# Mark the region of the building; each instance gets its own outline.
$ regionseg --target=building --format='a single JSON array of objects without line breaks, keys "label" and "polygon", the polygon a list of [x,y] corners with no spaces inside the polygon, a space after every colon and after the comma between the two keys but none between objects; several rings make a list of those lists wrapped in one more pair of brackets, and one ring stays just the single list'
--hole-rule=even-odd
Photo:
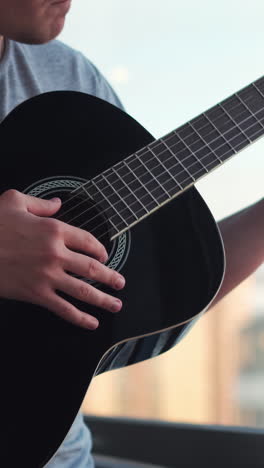
[{"label": "building", "polygon": [[239,408],[240,424],[260,427],[264,427],[264,334],[264,267],[260,267],[255,276],[256,280],[255,285],[255,300],[253,304],[253,311],[251,319],[244,328],[241,329],[240,338],[240,366],[237,378],[235,393],[235,397]]},{"label": "building", "polygon": [[242,353],[246,345],[241,343],[243,334],[252,321],[256,298],[256,285],[259,280],[254,275],[239,286],[202,317],[188,335],[175,347],[161,356],[123,369],[109,372],[94,378],[88,391],[82,408],[85,413],[109,416],[118,416],[167,420],[174,421],[215,424],[240,424],[243,419],[242,413],[246,408],[242,406],[242,393],[236,389],[241,387],[242,370],[243,364]]}]

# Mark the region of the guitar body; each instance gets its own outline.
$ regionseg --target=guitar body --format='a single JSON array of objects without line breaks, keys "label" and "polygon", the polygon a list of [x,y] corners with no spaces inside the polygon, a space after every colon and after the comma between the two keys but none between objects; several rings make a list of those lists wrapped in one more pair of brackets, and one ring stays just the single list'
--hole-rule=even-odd
[{"label": "guitar body", "polygon": [[[66,298],[79,308],[96,316],[100,323],[96,331],[85,330],[69,324],[42,307],[18,301],[1,299],[1,413],[3,433],[0,457],[2,466],[36,468],[44,466],[53,456],[63,441],[79,409],[93,376],[105,371],[135,363],[158,355],[174,346],[188,329],[195,317],[206,309],[220,287],[224,270],[224,257],[222,241],[216,224],[207,206],[195,188],[191,188],[117,238],[107,246],[109,254],[108,266],[119,270],[126,277],[126,287],[119,293],[101,285],[96,286],[123,299],[123,309],[117,315],[98,309],[71,297]],[[74,92],[54,92],[38,96],[17,107],[0,125],[1,155],[1,171],[0,192],[13,188],[25,193],[46,198],[55,196],[68,197],[69,193],[117,162],[153,141],[153,137],[133,119],[117,108],[97,98]]]}]

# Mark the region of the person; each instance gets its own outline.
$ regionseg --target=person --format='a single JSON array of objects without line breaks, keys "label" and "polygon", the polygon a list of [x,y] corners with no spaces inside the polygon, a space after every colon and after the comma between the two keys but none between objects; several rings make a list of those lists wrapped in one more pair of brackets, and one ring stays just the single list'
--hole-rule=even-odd
[{"label": "person", "polygon": [[[104,263],[107,258],[107,252],[101,243],[89,233],[50,218],[59,210],[61,201],[57,199],[52,201],[40,199],[23,194],[12,187],[0,195],[0,217],[6,219],[0,230],[0,297],[26,301],[42,305],[69,321],[79,326],[91,329],[97,328],[98,322],[92,317],[82,312],[54,293],[59,284],[72,295],[78,297],[80,285],[79,280],[68,275],[64,271],[70,263],[74,273],[85,272],[87,276],[113,287],[113,295],[108,295],[86,283],[84,294],[88,303],[94,304],[110,312],[122,312],[122,303],[115,298],[114,290],[122,289],[125,284],[125,278],[114,270],[110,270]],[[17,105],[34,95],[53,90],[76,90],[97,96],[122,108],[122,104],[108,82],[92,63],[79,52],[55,39],[64,27],[66,16],[70,9],[72,0],[0,0],[0,122]],[[225,248],[227,265],[224,281],[214,303],[218,301],[258,268],[262,264],[264,257],[264,198],[250,206],[219,222]],[[79,412],[66,438],[56,454],[46,466],[50,468],[93,468],[94,463],[91,453],[92,441],[90,433]],[[81,256],[71,251],[69,246],[74,244],[76,248],[83,246],[92,257]],[[50,261],[48,276],[40,253],[44,248]],[[45,227],[47,236],[36,235]]]}]

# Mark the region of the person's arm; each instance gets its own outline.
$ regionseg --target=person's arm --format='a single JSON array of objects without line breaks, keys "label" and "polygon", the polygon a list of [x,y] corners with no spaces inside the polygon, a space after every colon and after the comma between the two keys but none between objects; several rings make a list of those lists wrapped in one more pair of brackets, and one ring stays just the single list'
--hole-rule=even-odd
[{"label": "person's arm", "polygon": [[226,254],[226,273],[221,287],[218,294],[211,305],[213,305],[221,299],[255,271],[264,261],[264,198],[258,202],[251,206],[220,221],[218,225],[222,235]]}]

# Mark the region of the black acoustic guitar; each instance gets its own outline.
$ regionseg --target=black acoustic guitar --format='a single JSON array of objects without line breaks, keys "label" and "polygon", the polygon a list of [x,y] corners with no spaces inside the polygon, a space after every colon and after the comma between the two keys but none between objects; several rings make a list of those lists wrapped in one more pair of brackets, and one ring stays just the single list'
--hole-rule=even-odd
[{"label": "black acoustic guitar", "polygon": [[[220,287],[223,278],[225,262],[222,240],[216,224],[207,206],[195,188],[194,183],[264,134],[264,77],[162,138],[155,140],[143,127],[121,110],[99,99],[82,93],[63,91],[46,93],[33,98],[20,105],[10,113],[0,126],[1,158],[1,193],[10,188],[38,197],[47,198],[59,196],[63,203],[56,218],[91,232],[104,243],[109,254],[108,266],[122,272],[126,279],[126,287],[121,291],[113,293],[123,300],[123,309],[115,315],[63,294],[65,298],[84,311],[88,311],[98,319],[100,324],[95,331],[85,330],[70,324],[43,307],[19,301],[1,299],[1,436],[0,465],[6,468],[42,468],[53,456],[63,441],[78,411],[93,377],[108,370],[132,364],[159,355],[174,346],[188,330],[197,316],[207,309]],[[114,291],[102,285],[95,284],[110,294]]]}]

